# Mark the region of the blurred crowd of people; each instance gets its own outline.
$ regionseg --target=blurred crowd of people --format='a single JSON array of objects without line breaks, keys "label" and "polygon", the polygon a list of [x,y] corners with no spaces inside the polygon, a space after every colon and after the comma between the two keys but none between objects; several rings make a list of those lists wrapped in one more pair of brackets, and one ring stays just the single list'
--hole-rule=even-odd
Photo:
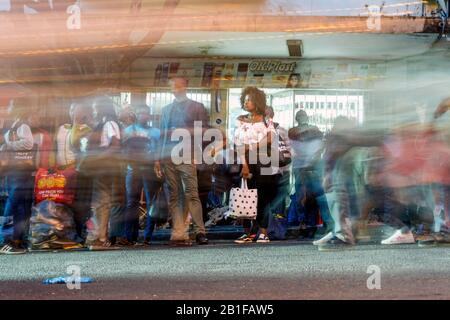
[{"label": "blurred crowd of people", "polygon": [[[253,243],[267,243],[277,238],[270,233],[277,225],[286,228],[291,224],[298,225],[299,237],[310,240],[321,249],[346,247],[354,245],[369,234],[368,227],[373,221],[393,228],[381,243],[386,245],[412,243],[427,245],[449,243],[450,162],[449,135],[432,124],[407,125],[390,130],[368,130],[355,124],[352,120],[342,116],[337,117],[330,132],[321,132],[318,127],[310,123],[306,111],[300,110],[295,114],[296,127],[283,129],[276,121],[273,108],[267,106],[265,93],[254,86],[242,89],[241,99],[242,115],[237,118],[235,131],[211,143],[208,153],[213,159],[234,159],[226,162],[203,163],[195,160],[196,152],[190,152],[187,160],[180,150],[206,149],[206,141],[195,139],[173,139],[173,134],[182,130],[194,137],[195,123],[200,123],[202,136],[210,128],[208,112],[203,105],[187,97],[187,80],[175,77],[170,81],[174,100],[162,110],[159,125],[155,126],[149,107],[145,104],[129,106],[117,112],[113,101],[108,97],[76,99],[70,106],[70,123],[63,124],[52,134],[46,131],[22,98],[15,99],[9,108],[10,124],[0,136],[1,186],[5,200],[0,240],[3,244],[0,254],[24,254],[28,249],[83,248],[99,250],[150,244],[156,227],[169,221],[171,232],[170,244],[176,246],[204,245],[208,243],[205,221],[215,218],[206,211],[226,207],[231,187],[241,187],[242,178],[246,180],[249,189],[257,189],[257,214],[254,220],[241,220],[245,233],[234,241],[238,244]],[[450,100],[445,100],[436,109],[434,118],[442,117],[449,108]],[[263,159],[272,151],[278,152],[277,161],[268,163]]]}]

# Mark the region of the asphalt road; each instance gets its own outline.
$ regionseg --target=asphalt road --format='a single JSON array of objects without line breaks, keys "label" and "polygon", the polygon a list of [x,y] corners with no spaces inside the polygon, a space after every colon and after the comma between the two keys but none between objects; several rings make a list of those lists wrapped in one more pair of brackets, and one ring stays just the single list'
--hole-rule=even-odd
[{"label": "asphalt road", "polygon": [[[376,245],[361,245],[349,250],[333,252],[319,252],[313,245],[292,241],[264,244],[235,245],[229,242],[186,248],[174,248],[160,244],[146,249],[94,252],[39,252],[18,256],[0,255],[0,299],[212,299],[404,299],[450,299],[450,247],[419,248],[415,245],[386,246]],[[67,275],[67,266],[80,266],[81,277],[91,277],[96,281],[87,284],[81,283],[81,289],[70,290],[63,284],[47,285],[41,284],[44,278]],[[367,269],[373,265],[378,266],[380,271],[380,289],[367,289],[367,280],[372,275]]]}]

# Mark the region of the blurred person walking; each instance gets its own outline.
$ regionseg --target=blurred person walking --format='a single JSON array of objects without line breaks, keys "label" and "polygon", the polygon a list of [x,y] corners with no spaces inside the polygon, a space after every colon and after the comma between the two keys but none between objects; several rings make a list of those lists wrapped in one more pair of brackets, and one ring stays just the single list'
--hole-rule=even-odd
[{"label": "blurred person walking", "polygon": [[316,125],[309,125],[309,118],[307,114],[304,110],[299,110],[294,117],[298,125],[292,128],[287,132],[292,145],[293,153],[293,172],[295,180],[295,188],[296,198],[299,203],[304,213],[302,223],[305,229],[303,232],[306,238],[313,238],[317,228],[317,215],[315,210],[311,210],[314,206],[306,205],[312,202],[316,202],[322,218],[326,224],[326,229],[325,234],[329,236],[323,240],[331,238],[329,233],[333,228],[333,220],[331,219],[328,205],[322,185],[323,169],[321,157],[324,147],[323,134]]},{"label": "blurred person walking", "polygon": [[92,178],[90,173],[86,173],[77,166],[80,162],[83,151],[86,151],[88,137],[91,132],[94,125],[93,112],[92,106],[87,99],[78,99],[71,104],[69,111],[70,123],[63,124],[58,129],[56,135],[56,165],[58,169],[65,170],[76,170],[75,178],[76,182],[75,198],[72,206],[77,233],[84,241],[86,237],[85,230],[85,225],[90,216],[92,191]]},{"label": "blurred person walking", "polygon": [[2,165],[7,181],[7,187],[8,197],[5,205],[4,216],[13,216],[13,232],[12,239],[8,239],[7,243],[0,249],[0,254],[22,254],[26,252],[30,222],[34,182],[32,176],[35,169],[36,153],[32,131],[26,120],[29,109],[28,101],[24,98],[19,98],[14,100],[13,104],[8,108],[8,114],[14,118],[14,122],[10,128],[4,135],[0,135],[0,144],[4,144],[5,149],[3,154],[6,158]]},{"label": "blurred person walking", "polygon": [[318,245],[320,250],[324,250],[340,248],[355,244],[350,217],[359,215],[359,207],[356,200],[356,190],[353,177],[354,178],[355,154],[349,151],[354,147],[370,147],[380,145],[383,139],[383,135],[379,132],[358,132],[353,122],[349,119],[343,116],[339,116],[335,120],[334,126],[325,139],[325,151],[323,156],[324,162],[324,172],[323,185],[334,226],[332,233],[326,235],[321,239],[312,243]]},{"label": "blurred person walking", "polygon": [[[144,190],[147,212],[149,212],[151,202],[161,184],[156,177],[153,169],[157,143],[160,137],[160,130],[149,126],[150,116],[150,108],[146,105],[139,105],[135,108],[136,116],[136,122],[125,128],[123,139],[123,151],[127,163],[126,186],[125,236],[130,246],[138,241],[139,229],[139,203],[142,189]],[[150,243],[150,237],[148,234],[152,224],[151,217],[147,217],[146,225],[144,237],[146,242]]]}]

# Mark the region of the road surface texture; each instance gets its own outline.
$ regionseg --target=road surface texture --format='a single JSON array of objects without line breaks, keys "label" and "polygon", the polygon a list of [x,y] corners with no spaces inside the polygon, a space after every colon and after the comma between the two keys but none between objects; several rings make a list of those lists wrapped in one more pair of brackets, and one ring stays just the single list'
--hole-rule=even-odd
[{"label": "road surface texture", "polygon": [[[161,243],[147,248],[95,252],[89,251],[67,252],[38,252],[17,256],[0,255],[0,299],[202,299],[404,299],[450,299],[450,247],[419,248],[415,245],[384,246],[380,245],[361,245],[345,251],[320,252],[310,244],[295,241],[273,242],[269,244],[256,244],[236,245],[229,241],[223,242],[217,241],[207,246],[195,246],[188,248],[174,248]],[[82,277],[93,277],[95,282],[81,285],[81,289],[69,290],[65,284],[42,285],[43,278],[67,275],[67,267],[74,265],[80,267]],[[367,289],[367,282],[372,273],[368,273],[368,268],[373,265],[380,268],[380,289]]]}]

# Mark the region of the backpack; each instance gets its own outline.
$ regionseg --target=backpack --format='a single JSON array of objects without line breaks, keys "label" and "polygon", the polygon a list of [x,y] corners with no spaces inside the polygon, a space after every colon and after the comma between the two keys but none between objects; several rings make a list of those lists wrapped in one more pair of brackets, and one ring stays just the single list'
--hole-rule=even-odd
[{"label": "backpack", "polygon": [[279,214],[273,215],[275,214],[270,213],[269,216],[268,227],[267,232],[268,237],[272,240],[284,240],[286,239],[287,229],[288,223],[287,218]]},{"label": "backpack", "polygon": [[[282,136],[279,131],[280,127],[278,123],[273,123],[278,139],[278,160],[279,162],[278,167],[281,168],[287,166],[292,163],[292,158],[291,149],[289,145],[285,139]],[[265,120],[266,125],[267,127],[267,124]]]}]

